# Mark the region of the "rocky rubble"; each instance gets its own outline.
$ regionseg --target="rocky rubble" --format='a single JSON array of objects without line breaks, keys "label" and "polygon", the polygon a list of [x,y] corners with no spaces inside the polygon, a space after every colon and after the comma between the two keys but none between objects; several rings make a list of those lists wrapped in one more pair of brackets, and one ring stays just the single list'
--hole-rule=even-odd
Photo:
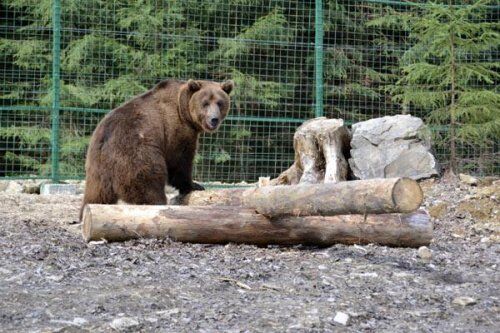
[{"label": "rocky rubble", "polygon": [[[52,182],[47,179],[11,179],[13,180],[5,179],[0,179],[0,192],[13,193],[40,194],[41,189],[44,184],[49,184]],[[76,194],[81,194],[84,192],[85,182],[84,180],[66,180],[60,183],[65,184],[71,184],[76,186]]]},{"label": "rocky rubble", "polygon": [[443,194],[435,192],[435,180],[428,180],[420,184],[428,192],[433,199],[427,202],[426,205],[430,215],[437,220],[444,220],[448,219],[459,220],[463,222],[468,222],[470,228],[464,228],[462,224],[450,225],[451,236],[458,239],[465,239],[472,238],[480,241],[500,243],[500,180],[494,180],[496,177],[488,177],[484,178],[477,178],[476,185],[470,185],[470,182],[462,180],[460,183],[452,182],[448,183],[443,181],[440,182],[440,188],[445,190]]}]

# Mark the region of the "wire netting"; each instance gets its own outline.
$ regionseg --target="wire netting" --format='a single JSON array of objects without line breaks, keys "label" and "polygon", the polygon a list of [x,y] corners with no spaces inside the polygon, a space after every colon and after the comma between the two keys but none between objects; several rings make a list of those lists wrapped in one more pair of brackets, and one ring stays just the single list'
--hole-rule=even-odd
[{"label": "wire netting", "polygon": [[[217,133],[202,136],[195,162],[195,177],[198,181],[251,182],[262,176],[276,176],[293,162],[293,132],[303,121],[321,115],[332,118],[343,118],[349,124],[380,116],[408,113],[428,119],[430,109],[398,102],[389,88],[398,78],[398,66],[413,42],[403,18],[386,25],[375,24],[375,19],[396,13],[418,14],[422,9],[412,3],[382,0],[360,1],[349,0],[301,1],[221,0],[181,1],[155,0],[102,1],[98,0],[0,0],[0,177],[78,179],[84,177],[84,161],[89,138],[100,119],[108,112],[130,98],[149,89],[165,78],[223,80],[230,78],[236,82],[230,115]],[[459,170],[475,174],[499,174],[498,139],[480,141],[458,141]],[[445,167],[449,158],[448,125],[429,123],[434,132],[436,156]],[[493,45],[481,53],[482,61],[493,64],[499,61],[500,46]],[[482,22],[498,22],[500,6],[490,3],[486,14],[476,19]],[[490,84],[479,81],[472,87],[498,93],[496,77]],[[60,5],[60,26],[54,18],[54,5]],[[451,6],[471,6],[473,1],[455,1]],[[57,136],[53,136],[54,125],[60,130]],[[60,75],[60,80],[54,77],[54,67]]]}]

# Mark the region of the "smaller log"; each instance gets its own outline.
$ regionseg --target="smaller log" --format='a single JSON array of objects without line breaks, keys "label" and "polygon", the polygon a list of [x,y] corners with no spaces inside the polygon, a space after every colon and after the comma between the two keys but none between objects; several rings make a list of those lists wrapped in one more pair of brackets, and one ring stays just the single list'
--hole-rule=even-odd
[{"label": "smaller log", "polygon": [[330,246],[337,243],[350,244],[365,244],[372,243],[390,246],[417,247],[429,244],[432,238],[433,226],[428,214],[423,210],[410,214],[348,215],[325,217],[316,216],[300,217],[285,217],[270,219],[249,209],[223,206],[215,207],[122,205],[107,205],[89,204],[84,208],[83,223],[83,236],[86,241],[104,240],[111,241],[123,241],[136,238],[169,238],[175,241],[197,243],[221,244],[230,243],[241,243],[261,245],[275,244],[284,245],[303,244],[307,245]]},{"label": "smaller log", "polygon": [[419,208],[423,199],[423,193],[418,183],[410,178],[392,178],[390,179],[375,179],[335,183],[270,186],[247,189],[234,189],[203,191],[195,191],[179,200],[182,204],[200,206],[208,205],[241,206],[254,209],[258,212],[270,217],[289,215],[300,216],[320,215],[365,214],[402,213],[413,212]]}]

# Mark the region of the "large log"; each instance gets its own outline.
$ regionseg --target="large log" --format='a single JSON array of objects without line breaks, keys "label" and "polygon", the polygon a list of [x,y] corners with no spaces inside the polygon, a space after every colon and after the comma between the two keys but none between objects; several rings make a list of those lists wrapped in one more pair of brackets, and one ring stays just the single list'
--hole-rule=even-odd
[{"label": "large log", "polygon": [[262,245],[273,244],[287,245],[302,244],[329,246],[336,243],[353,244],[363,244],[372,243],[390,246],[416,247],[429,244],[432,237],[433,225],[427,213],[421,210],[411,214],[347,215],[324,217],[317,216],[301,217],[285,217],[270,219],[249,209],[224,206],[215,207],[205,206],[153,206],[131,205],[104,205],[90,204],[85,207],[83,218],[83,236],[86,241],[100,240],[115,241],[122,241],[135,238],[169,238],[176,241],[185,242],[217,244],[232,243],[242,243]]},{"label": "large log", "polygon": [[417,182],[408,178],[393,178],[389,179],[375,179],[334,183],[269,186],[247,189],[232,189],[205,191],[195,191],[180,200],[180,204],[198,206],[210,205],[233,206],[241,206],[254,209],[258,212],[270,217],[289,215],[298,216],[325,215],[400,213],[408,213],[417,210],[421,205],[423,198],[422,190]]}]

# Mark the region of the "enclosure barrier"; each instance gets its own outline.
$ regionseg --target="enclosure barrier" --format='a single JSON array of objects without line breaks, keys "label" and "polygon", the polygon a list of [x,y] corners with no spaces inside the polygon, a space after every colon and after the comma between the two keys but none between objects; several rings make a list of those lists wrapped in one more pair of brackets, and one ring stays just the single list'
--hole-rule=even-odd
[{"label": "enclosure barrier", "polygon": [[[113,108],[165,78],[224,80],[231,77],[238,85],[232,97],[232,112],[217,134],[203,136],[195,163],[195,178],[203,182],[214,181],[228,183],[257,180],[259,176],[276,176],[293,162],[293,132],[303,121],[318,116],[343,119],[349,124],[380,116],[408,113],[428,120],[434,134],[435,153],[443,166],[447,166],[449,153],[448,120],[433,116],[438,106],[409,103],[398,99],[397,94],[425,89],[421,83],[397,83],[411,58],[411,46],[419,42],[406,15],[423,16],[426,1],[405,2],[384,0],[278,1],[227,1],[219,4],[209,0],[173,2],[165,0],[147,0],[140,2],[96,1],[72,2],[52,0],[51,12],[45,9],[46,2],[20,1],[0,2],[0,178],[50,178],[54,181],[83,178],[85,153],[89,138],[98,121]],[[457,131],[470,134],[472,139],[457,139],[458,171],[482,175],[499,173],[498,138],[482,135],[498,126],[498,106],[492,118],[474,119],[478,124],[467,124],[461,120]],[[473,24],[499,22],[500,6],[482,1],[472,5],[467,1],[442,1],[442,8],[451,11],[474,7],[469,16]],[[457,50],[456,60],[472,65],[484,63],[493,68],[499,59],[499,45],[492,42],[492,46],[480,52]],[[475,79],[460,89],[465,93],[480,91],[479,102],[495,93],[498,99],[498,77],[491,73],[491,80]]]}]

